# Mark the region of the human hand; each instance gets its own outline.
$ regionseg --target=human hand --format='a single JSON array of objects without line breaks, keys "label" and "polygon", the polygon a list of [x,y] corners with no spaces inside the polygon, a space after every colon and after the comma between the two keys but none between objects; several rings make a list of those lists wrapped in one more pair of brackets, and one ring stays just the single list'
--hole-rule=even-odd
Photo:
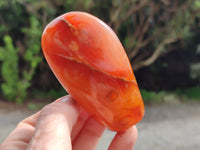
[{"label": "human hand", "polygon": [[[41,110],[35,114],[25,119],[19,123],[15,129],[6,139],[0,146],[0,150],[25,150],[23,149],[32,150],[87,150],[94,150],[96,147],[105,129],[105,127],[98,123],[91,117],[80,107],[74,102],[70,96],[66,96],[59,99],[52,103],[47,105]],[[111,150],[121,150],[125,149],[128,150],[132,150],[135,144],[137,137],[137,130],[135,126],[134,126],[123,132],[118,132],[113,139],[108,149]]]}]

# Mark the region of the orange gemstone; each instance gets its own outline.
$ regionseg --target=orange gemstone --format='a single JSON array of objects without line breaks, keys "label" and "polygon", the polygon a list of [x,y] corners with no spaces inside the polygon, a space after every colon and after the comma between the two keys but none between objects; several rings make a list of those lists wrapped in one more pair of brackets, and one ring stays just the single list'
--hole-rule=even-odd
[{"label": "orange gemstone", "polygon": [[123,47],[114,32],[107,25],[97,18],[89,14],[81,12],[70,12],[59,17],[52,21],[45,29],[42,36],[42,47],[44,55],[50,67],[62,85],[73,98],[79,104],[92,116],[101,123],[111,130],[116,131],[122,131],[130,127],[140,121],[144,115],[144,106],[142,98],[128,58]]}]

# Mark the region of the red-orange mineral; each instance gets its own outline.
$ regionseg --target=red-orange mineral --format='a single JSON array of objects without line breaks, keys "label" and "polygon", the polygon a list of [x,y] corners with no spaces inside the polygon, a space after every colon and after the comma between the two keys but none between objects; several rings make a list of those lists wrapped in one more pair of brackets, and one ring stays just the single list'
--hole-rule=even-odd
[{"label": "red-orange mineral", "polygon": [[50,67],[62,85],[78,104],[82,106],[91,116],[111,130],[116,131],[122,131],[130,127],[140,121],[144,115],[144,106],[142,98],[135,78],[128,58],[125,51],[118,38],[112,30],[112,29],[99,19],[89,14],[81,12],[69,12],[53,20],[45,29],[42,36],[42,47],[44,55]]}]

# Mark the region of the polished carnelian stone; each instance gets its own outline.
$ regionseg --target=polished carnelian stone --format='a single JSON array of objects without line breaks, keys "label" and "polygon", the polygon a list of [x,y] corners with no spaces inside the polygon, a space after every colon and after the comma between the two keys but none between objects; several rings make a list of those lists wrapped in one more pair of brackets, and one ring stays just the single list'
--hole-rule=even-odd
[{"label": "polished carnelian stone", "polygon": [[81,12],[70,12],[59,17],[52,21],[45,29],[42,36],[42,47],[44,55],[50,67],[62,85],[78,104],[82,106],[91,116],[111,130],[116,131],[122,131],[130,127],[140,121],[144,114],[144,106],[142,98],[128,58],[119,40],[115,34],[107,25],[97,18],[89,14]]}]

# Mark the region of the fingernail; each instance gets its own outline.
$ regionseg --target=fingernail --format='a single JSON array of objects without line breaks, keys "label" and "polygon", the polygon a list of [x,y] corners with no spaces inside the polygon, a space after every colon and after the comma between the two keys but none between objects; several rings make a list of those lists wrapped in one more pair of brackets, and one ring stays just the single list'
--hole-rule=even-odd
[{"label": "fingernail", "polygon": [[71,104],[76,104],[76,102],[68,95],[66,96],[65,96],[59,99],[58,101],[61,102],[68,102],[66,101],[73,103]]},{"label": "fingernail", "polygon": [[60,102],[67,102],[69,99],[69,97],[65,97],[61,98]]},{"label": "fingernail", "polygon": [[78,108],[79,108],[79,107],[76,102],[77,101],[74,101],[72,97],[69,95],[65,95],[67,96],[62,97],[55,101],[56,102],[58,102],[70,104]]}]

